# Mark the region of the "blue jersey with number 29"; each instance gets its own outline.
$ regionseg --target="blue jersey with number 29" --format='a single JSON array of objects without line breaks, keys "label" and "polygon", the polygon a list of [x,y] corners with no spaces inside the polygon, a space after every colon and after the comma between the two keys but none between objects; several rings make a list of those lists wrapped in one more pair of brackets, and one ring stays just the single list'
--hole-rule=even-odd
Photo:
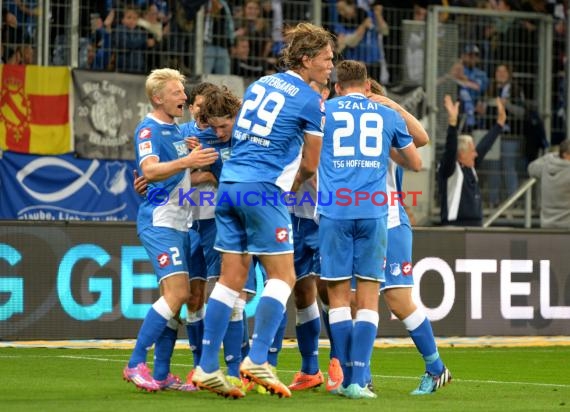
[{"label": "blue jersey with number 29", "polygon": [[390,196],[386,191],[386,174],[391,145],[401,150],[413,142],[401,114],[389,108],[373,101],[358,93],[352,93],[345,96],[336,97],[325,102],[326,119],[319,171],[319,190],[324,198],[332,200],[318,207],[318,213],[330,218],[345,219],[363,219],[382,218],[387,215]]},{"label": "blue jersey with number 29", "polygon": [[267,182],[277,185],[284,191],[289,191],[301,160],[301,151],[304,133],[319,136],[323,135],[324,112],[319,95],[296,73],[289,71],[262,77],[248,87],[244,95],[242,106],[236,118],[232,134],[232,149],[231,156],[224,164],[220,178],[220,182]]}]

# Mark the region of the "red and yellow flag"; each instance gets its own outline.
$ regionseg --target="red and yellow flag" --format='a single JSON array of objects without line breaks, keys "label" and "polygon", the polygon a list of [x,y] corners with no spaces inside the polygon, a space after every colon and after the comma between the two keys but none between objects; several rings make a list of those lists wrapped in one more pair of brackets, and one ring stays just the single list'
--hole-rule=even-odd
[{"label": "red and yellow flag", "polygon": [[72,144],[69,103],[70,71],[68,67],[45,67],[29,65],[1,65],[0,120],[0,149],[23,153],[52,155],[68,153],[72,150]]}]

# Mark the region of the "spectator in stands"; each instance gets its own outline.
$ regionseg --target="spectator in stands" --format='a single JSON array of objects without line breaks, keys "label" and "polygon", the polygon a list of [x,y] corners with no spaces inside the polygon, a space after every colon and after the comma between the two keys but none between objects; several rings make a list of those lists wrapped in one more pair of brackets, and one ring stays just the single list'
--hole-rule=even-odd
[{"label": "spectator in stands", "polygon": [[[405,45],[405,57],[404,66],[406,71],[404,79],[409,83],[412,83],[418,85],[423,85],[424,81],[424,67],[425,41],[425,29],[420,30],[414,30],[410,31],[408,39]],[[412,20],[419,22],[425,22],[427,17],[427,1],[415,0],[413,3],[413,9]],[[399,27],[401,23],[398,23],[398,29]]]},{"label": "spectator in stands", "polygon": [[255,80],[263,75],[265,71],[265,68],[260,61],[252,59],[250,53],[250,43],[248,38],[243,36],[238,36],[235,41],[235,45],[232,47],[231,54],[232,67],[231,74],[243,77],[246,84],[248,84],[253,80]]},{"label": "spectator in stands", "polygon": [[143,28],[137,26],[137,22],[139,18],[139,10],[133,7],[128,6],[123,9],[123,16],[121,20],[121,24],[116,27],[112,34],[114,51],[116,58],[115,62],[117,71],[142,74],[147,72],[146,59],[146,55],[151,48],[157,43]]},{"label": "spectator in stands", "polygon": [[161,42],[163,35],[163,22],[160,16],[158,7],[153,3],[149,3],[147,7],[144,10],[142,15],[137,22],[137,26],[141,27],[151,33],[157,42]]},{"label": "spectator in stands", "polygon": [[115,12],[111,11],[104,21],[99,13],[91,13],[90,18],[90,29],[91,27],[90,41],[93,47],[94,58],[90,66],[91,69],[98,70],[110,70],[112,51],[112,45],[111,28],[114,18]]},{"label": "spectator in stands", "polygon": [[476,44],[467,44],[465,48],[460,60],[453,65],[446,77],[458,83],[458,93],[461,104],[461,111],[465,116],[465,122],[462,129],[470,133],[473,129],[482,127],[480,115],[484,113],[484,108],[482,98],[486,93],[489,83],[489,78],[486,72],[478,67],[480,60],[480,50]]},{"label": "spectator in stands", "polygon": [[383,13],[384,7],[381,0],[368,0],[361,2],[364,4],[364,8],[372,12],[375,23],[375,28],[377,32],[379,52],[380,56],[379,60],[380,68],[380,77],[377,79],[383,84],[388,84],[390,79],[385,54],[384,39],[389,33],[389,27],[384,17]]},{"label": "spectator in stands", "polygon": [[497,110],[497,122],[482,139],[476,147],[470,135],[457,135],[459,112],[459,102],[453,102],[450,96],[446,94],[444,103],[448,116],[448,128],[444,153],[438,165],[438,178],[441,212],[441,223],[445,225],[468,226],[482,226],[482,206],[481,195],[476,168],[484,158],[501,132],[506,121],[506,113],[501,99],[496,98]]},{"label": "spectator in stands", "polygon": [[496,110],[494,103],[496,97],[500,98],[507,113],[508,121],[504,125],[501,137],[501,155],[499,160],[493,162],[492,172],[489,179],[489,200],[492,207],[498,205],[500,201],[500,190],[504,179],[507,196],[511,196],[517,189],[519,184],[519,171],[524,171],[524,166],[518,165],[522,162],[523,122],[525,113],[524,100],[524,93],[512,79],[512,71],[508,64],[502,63],[496,67],[492,90],[492,97],[489,101],[487,113],[493,115]]},{"label": "spectator in stands", "polygon": [[22,63],[22,55],[21,50],[20,48],[6,47],[2,47],[2,63],[4,64],[8,64],[17,65]]},{"label": "spectator in stands", "polygon": [[11,12],[6,8],[2,8],[2,22],[1,35],[2,43],[11,47],[16,47],[22,44],[31,44],[33,38],[28,33],[23,26],[19,24],[16,15]]},{"label": "spectator in stands", "polygon": [[337,52],[342,55],[344,59],[361,61],[366,64],[367,70],[370,77],[379,80],[382,76],[381,60],[385,59],[381,53],[382,49],[379,44],[378,34],[381,29],[377,21],[374,13],[370,10],[366,10],[358,6],[355,0],[340,0],[336,2],[336,7],[338,14],[338,20],[334,27],[335,34],[337,35]]},{"label": "spectator in stands", "polygon": [[41,12],[41,8],[37,0],[5,0],[2,2],[3,8],[5,8],[15,15],[18,22],[31,37],[34,38],[37,26],[37,18]]},{"label": "spectator in stands", "polygon": [[566,139],[559,144],[559,153],[549,153],[534,161],[528,167],[528,171],[530,176],[540,180],[540,199],[541,203],[540,222],[542,228],[551,228],[570,229],[570,140]]},{"label": "spectator in stands", "polygon": [[309,21],[311,16],[311,0],[303,0],[291,1],[281,0],[283,20],[285,26],[292,26],[302,21]]},{"label": "spectator in stands", "polygon": [[[79,68],[102,70],[107,70],[109,65],[111,53],[111,30],[115,16],[114,2],[110,1],[83,0],[80,5],[79,20]],[[70,20],[69,4],[52,2],[51,16],[53,21],[51,37],[54,43],[53,56],[53,65],[70,65],[69,46],[69,25],[65,22]]]},{"label": "spectator in stands", "polygon": [[15,14],[10,12],[8,8],[2,8],[2,20],[1,37],[4,50],[7,55],[2,58],[9,64],[34,64],[34,56],[33,39],[21,24],[20,25]]},{"label": "spectator in stands", "polygon": [[166,25],[163,30],[164,37],[162,41],[163,49],[169,53],[164,58],[161,66],[179,68],[184,74],[190,74],[194,65],[195,53],[195,19],[198,12],[202,6],[208,3],[208,0],[171,0],[168,5]]},{"label": "spectator in stands", "polygon": [[262,0],[262,17],[271,23],[271,27],[272,47],[271,56],[275,58],[279,56],[280,52],[283,47],[283,5],[281,0]]},{"label": "spectator in stands", "polygon": [[225,75],[230,74],[231,67],[231,63],[229,51],[233,43],[235,34],[234,23],[230,7],[226,1],[222,0],[210,0],[207,6],[207,10],[205,20],[205,30],[204,39],[205,43],[204,58],[204,74],[218,74]]},{"label": "spectator in stands", "polygon": [[385,59],[389,64],[390,80],[391,84],[398,84],[404,77],[404,71],[408,68],[405,62],[405,56],[402,49],[405,45],[402,27],[402,21],[413,19],[413,10],[414,0],[382,0],[383,12],[384,17],[390,29],[390,34],[382,39],[385,49]]},{"label": "spectator in stands", "polygon": [[263,18],[262,13],[261,5],[259,0],[246,0],[243,5],[242,18],[236,21],[236,29],[235,33],[236,37],[241,36],[246,36],[249,40],[250,52],[249,56],[252,60],[256,60],[257,65],[267,66],[269,57],[272,50],[271,22]]},{"label": "spectator in stands", "polygon": [[533,32],[527,32],[524,21],[518,20],[510,16],[510,12],[521,10],[520,2],[517,0],[497,0],[496,3],[497,16],[488,28],[486,34],[492,47],[491,56],[494,61],[509,61],[516,71],[524,71],[526,65],[531,57],[526,55],[523,51],[523,46],[527,41],[531,41],[526,35]]},{"label": "spectator in stands", "polygon": [[147,70],[151,70],[155,68],[159,68],[161,66],[160,61],[160,57],[161,43],[163,35],[163,22],[161,19],[158,7],[153,3],[149,3],[145,9],[142,15],[137,21],[137,25],[147,31],[150,37],[155,40],[155,45],[148,50],[147,55],[146,64]]}]

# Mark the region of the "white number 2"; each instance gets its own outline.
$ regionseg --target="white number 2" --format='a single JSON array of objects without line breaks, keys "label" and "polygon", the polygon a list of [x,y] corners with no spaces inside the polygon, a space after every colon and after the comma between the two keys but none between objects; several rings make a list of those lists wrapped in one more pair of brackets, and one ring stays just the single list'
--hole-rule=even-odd
[{"label": "white number 2", "polygon": [[174,265],[181,265],[183,262],[179,259],[180,257],[180,252],[178,248],[176,247],[172,247],[168,249],[172,252],[171,258],[172,256],[172,261]]},{"label": "white number 2", "polygon": [[[382,142],[383,120],[382,116],[377,113],[369,113],[364,113],[360,116],[359,127],[360,132],[359,137],[359,149],[362,154],[366,156],[375,157],[379,156],[382,152]],[[346,112],[333,112],[332,115],[336,122],[345,122],[345,126],[336,128],[333,134],[333,153],[334,157],[341,156],[355,156],[355,146],[345,146],[341,145],[341,138],[346,137],[351,137],[354,133],[354,117],[352,113]],[[368,146],[369,140],[372,140],[372,146]]]},{"label": "white number 2", "polygon": [[[249,130],[256,135],[264,137],[269,135],[278,116],[285,103],[285,97],[281,94],[277,92],[271,92],[266,96],[266,90],[261,84],[254,84],[250,91],[256,95],[255,99],[251,100],[245,100],[242,105],[239,118],[237,124],[241,129]],[[256,123],[252,125],[252,121],[245,118],[247,112],[256,110],[257,117],[265,123],[264,125]],[[273,103],[273,107],[269,111],[267,108],[270,103]]]}]

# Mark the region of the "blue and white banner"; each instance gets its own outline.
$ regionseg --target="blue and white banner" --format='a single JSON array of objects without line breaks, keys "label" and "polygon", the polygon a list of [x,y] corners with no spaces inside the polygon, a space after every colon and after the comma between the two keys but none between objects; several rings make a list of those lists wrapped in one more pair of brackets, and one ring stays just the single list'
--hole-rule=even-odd
[{"label": "blue and white banner", "polygon": [[94,159],[79,159],[70,154],[59,156],[36,156],[5,152],[0,156],[0,219],[37,220],[77,220],[100,221],[135,221],[141,197],[134,191],[132,183],[132,171],[135,167],[135,161],[109,161]]}]

